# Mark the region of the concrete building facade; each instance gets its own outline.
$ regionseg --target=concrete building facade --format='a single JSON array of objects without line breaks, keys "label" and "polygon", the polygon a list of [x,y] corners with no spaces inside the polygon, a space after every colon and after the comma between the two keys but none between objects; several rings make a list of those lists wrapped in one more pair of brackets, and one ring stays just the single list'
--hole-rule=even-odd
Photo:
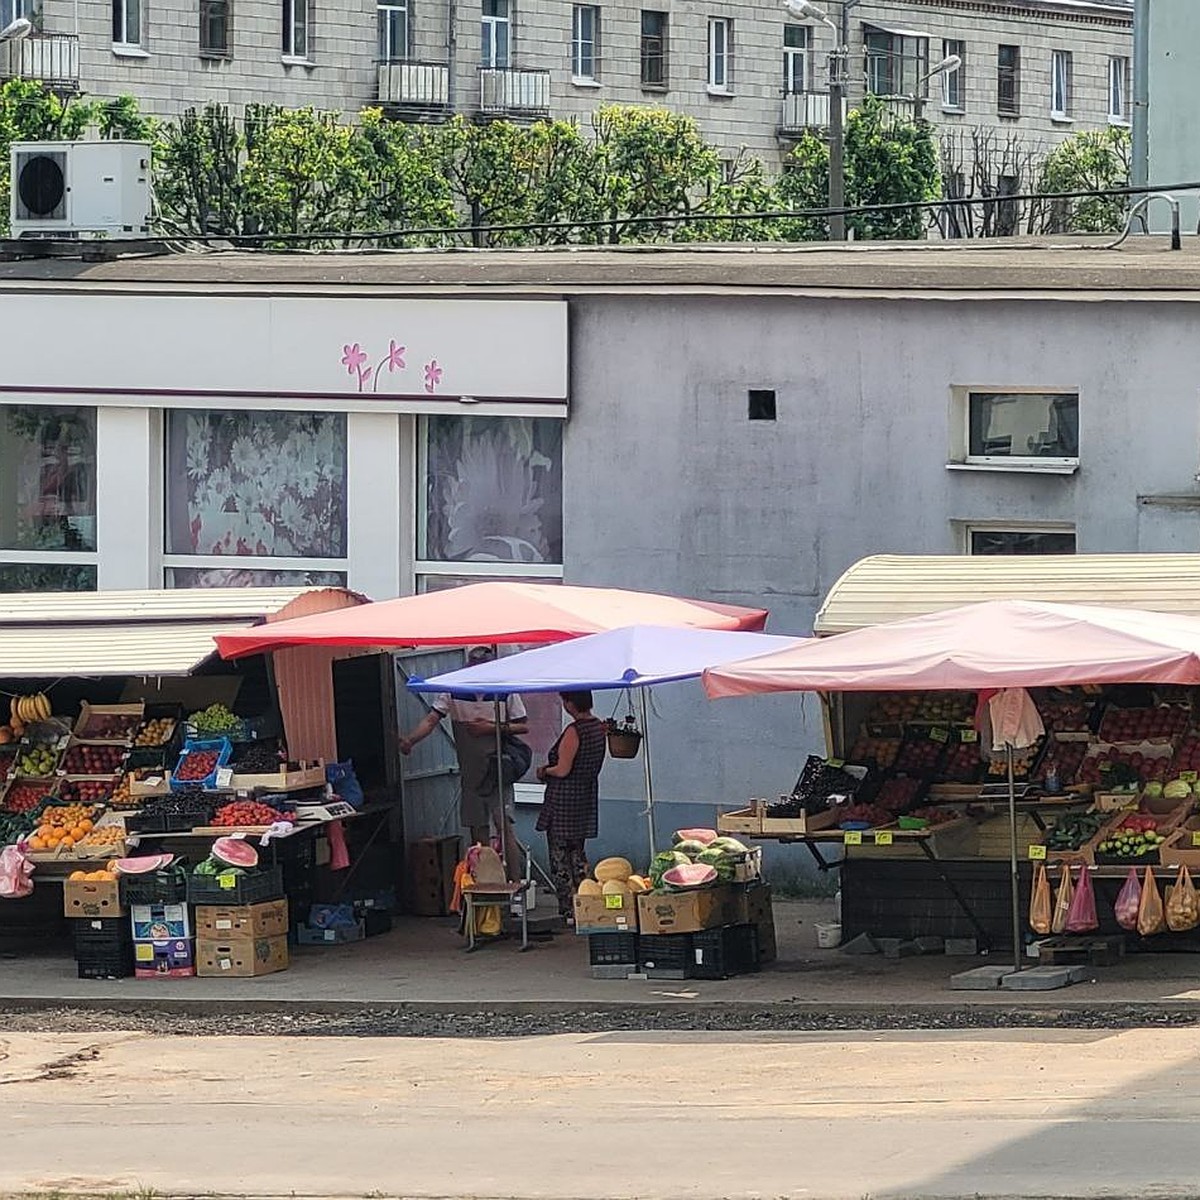
[{"label": "concrete building facade", "polygon": [[[171,115],[203,103],[308,105],[352,113],[376,103],[401,120],[438,120],[456,112],[483,118],[587,117],[603,102],[665,104],[696,118],[705,135],[731,155],[741,146],[772,162],[806,129],[825,130],[829,122],[828,59],[841,13],[837,0],[829,5],[830,22],[792,17],[777,5],[736,0],[644,0],[644,5],[602,0],[582,5],[548,0],[355,0],[343,7],[307,0],[81,0],[5,0],[4,11],[34,16],[41,35],[0,49],[0,71],[41,78],[103,96],[132,92],[154,114]],[[876,91],[910,114],[917,108],[941,130],[961,140],[978,127],[997,140],[1043,150],[1072,131],[1129,121],[1131,10],[1126,0],[862,0],[847,7],[849,103]],[[956,70],[925,78],[949,54],[962,59]]]}]

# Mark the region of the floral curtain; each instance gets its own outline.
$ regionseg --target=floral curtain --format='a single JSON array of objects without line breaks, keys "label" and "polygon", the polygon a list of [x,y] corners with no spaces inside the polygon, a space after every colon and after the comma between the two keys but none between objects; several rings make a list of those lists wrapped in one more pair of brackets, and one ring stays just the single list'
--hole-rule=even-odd
[{"label": "floral curtain", "polygon": [[175,410],[168,414],[167,445],[167,553],[272,557],[345,558],[347,538],[346,491],[346,423],[343,415],[278,412],[216,412]]},{"label": "floral curtain", "polygon": [[166,568],[166,586],[176,588],[274,587],[283,586],[345,586],[347,576],[345,572],[331,571],[233,569],[221,568]]}]

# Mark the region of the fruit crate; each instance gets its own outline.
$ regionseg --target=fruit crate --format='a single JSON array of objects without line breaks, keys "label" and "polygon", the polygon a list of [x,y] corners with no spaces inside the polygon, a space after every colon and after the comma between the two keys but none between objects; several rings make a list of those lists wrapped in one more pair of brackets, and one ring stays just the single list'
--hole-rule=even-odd
[{"label": "fruit crate", "polygon": [[[101,705],[94,705],[85,700],[81,705],[80,715],[74,728],[74,739],[79,742],[128,746],[132,741],[134,732],[142,720],[145,706],[141,703]],[[107,729],[106,725],[118,725],[121,730]]]},{"label": "fruit crate", "polygon": [[[218,772],[229,763],[233,750],[233,744],[228,737],[200,740],[188,740],[185,744],[170,778],[170,786],[174,791],[197,787],[209,790],[216,788]],[[178,779],[176,774],[192,753],[216,751],[218,755],[215,765],[207,775],[200,779]]]},{"label": "fruit crate", "polygon": [[77,958],[88,957],[104,957],[113,955],[132,942],[130,923],[126,916],[103,918],[85,918],[72,920],[75,950]]},{"label": "fruit crate", "polygon": [[635,933],[612,932],[588,935],[589,961],[591,966],[615,965],[635,966],[639,960],[639,935]]},{"label": "fruit crate", "polygon": [[134,954],[132,940],[127,946],[109,955],[76,959],[78,978],[98,980],[128,978],[134,976]]},{"label": "fruit crate", "polygon": [[127,908],[136,904],[170,904],[186,902],[188,893],[188,878],[186,870],[180,866],[172,866],[156,872],[137,875],[122,875],[120,879],[120,893],[122,905]]},{"label": "fruit crate", "polygon": [[213,817],[214,805],[207,803],[197,803],[174,809],[147,808],[138,814],[131,814],[126,819],[127,830],[132,833],[155,834],[178,832],[188,832],[193,829],[207,827]]},{"label": "fruit crate", "polygon": [[757,972],[759,968],[758,929],[754,924],[721,927],[692,934],[692,952],[691,977],[699,979],[723,979],[738,975]]},{"label": "fruit crate", "polygon": [[187,885],[187,898],[189,903],[209,905],[249,905],[284,898],[282,866],[277,865],[251,874],[238,875],[228,872],[216,875],[189,875]]},{"label": "fruit crate", "polygon": [[638,963],[649,978],[672,979],[687,979],[693,977],[694,960],[693,949],[693,933],[679,934],[666,934],[644,935],[640,936]]}]

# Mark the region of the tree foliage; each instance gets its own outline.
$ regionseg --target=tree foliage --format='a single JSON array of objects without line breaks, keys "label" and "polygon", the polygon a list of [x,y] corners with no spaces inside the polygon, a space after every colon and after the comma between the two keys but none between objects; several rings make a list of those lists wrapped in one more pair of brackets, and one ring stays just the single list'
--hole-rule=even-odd
[{"label": "tree foliage", "polygon": [[[1047,155],[1042,167],[1039,191],[1046,193],[1103,190],[1126,187],[1130,184],[1131,136],[1129,129],[1109,127],[1101,130],[1079,132],[1068,137]],[[1052,231],[1059,232],[1101,233],[1121,230],[1125,223],[1129,200],[1123,196],[1093,196],[1060,202],[1053,206]]]}]

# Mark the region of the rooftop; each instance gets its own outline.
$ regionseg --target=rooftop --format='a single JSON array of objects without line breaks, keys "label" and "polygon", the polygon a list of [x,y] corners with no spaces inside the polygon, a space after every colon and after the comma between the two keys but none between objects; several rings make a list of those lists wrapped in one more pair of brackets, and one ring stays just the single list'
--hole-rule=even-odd
[{"label": "rooftop", "polygon": [[213,251],[201,253],[125,256],[102,262],[50,259],[0,262],[0,290],[55,288],[124,291],[356,291],[376,294],[521,295],[559,296],[598,293],[720,293],[960,297],[1059,297],[1066,292],[1078,299],[1200,299],[1200,239],[1186,238],[1183,249],[1172,253],[1166,238],[1142,236],[1128,240],[1118,249],[1106,248],[1104,237],[997,241],[726,246],[386,251],[351,253]]}]

